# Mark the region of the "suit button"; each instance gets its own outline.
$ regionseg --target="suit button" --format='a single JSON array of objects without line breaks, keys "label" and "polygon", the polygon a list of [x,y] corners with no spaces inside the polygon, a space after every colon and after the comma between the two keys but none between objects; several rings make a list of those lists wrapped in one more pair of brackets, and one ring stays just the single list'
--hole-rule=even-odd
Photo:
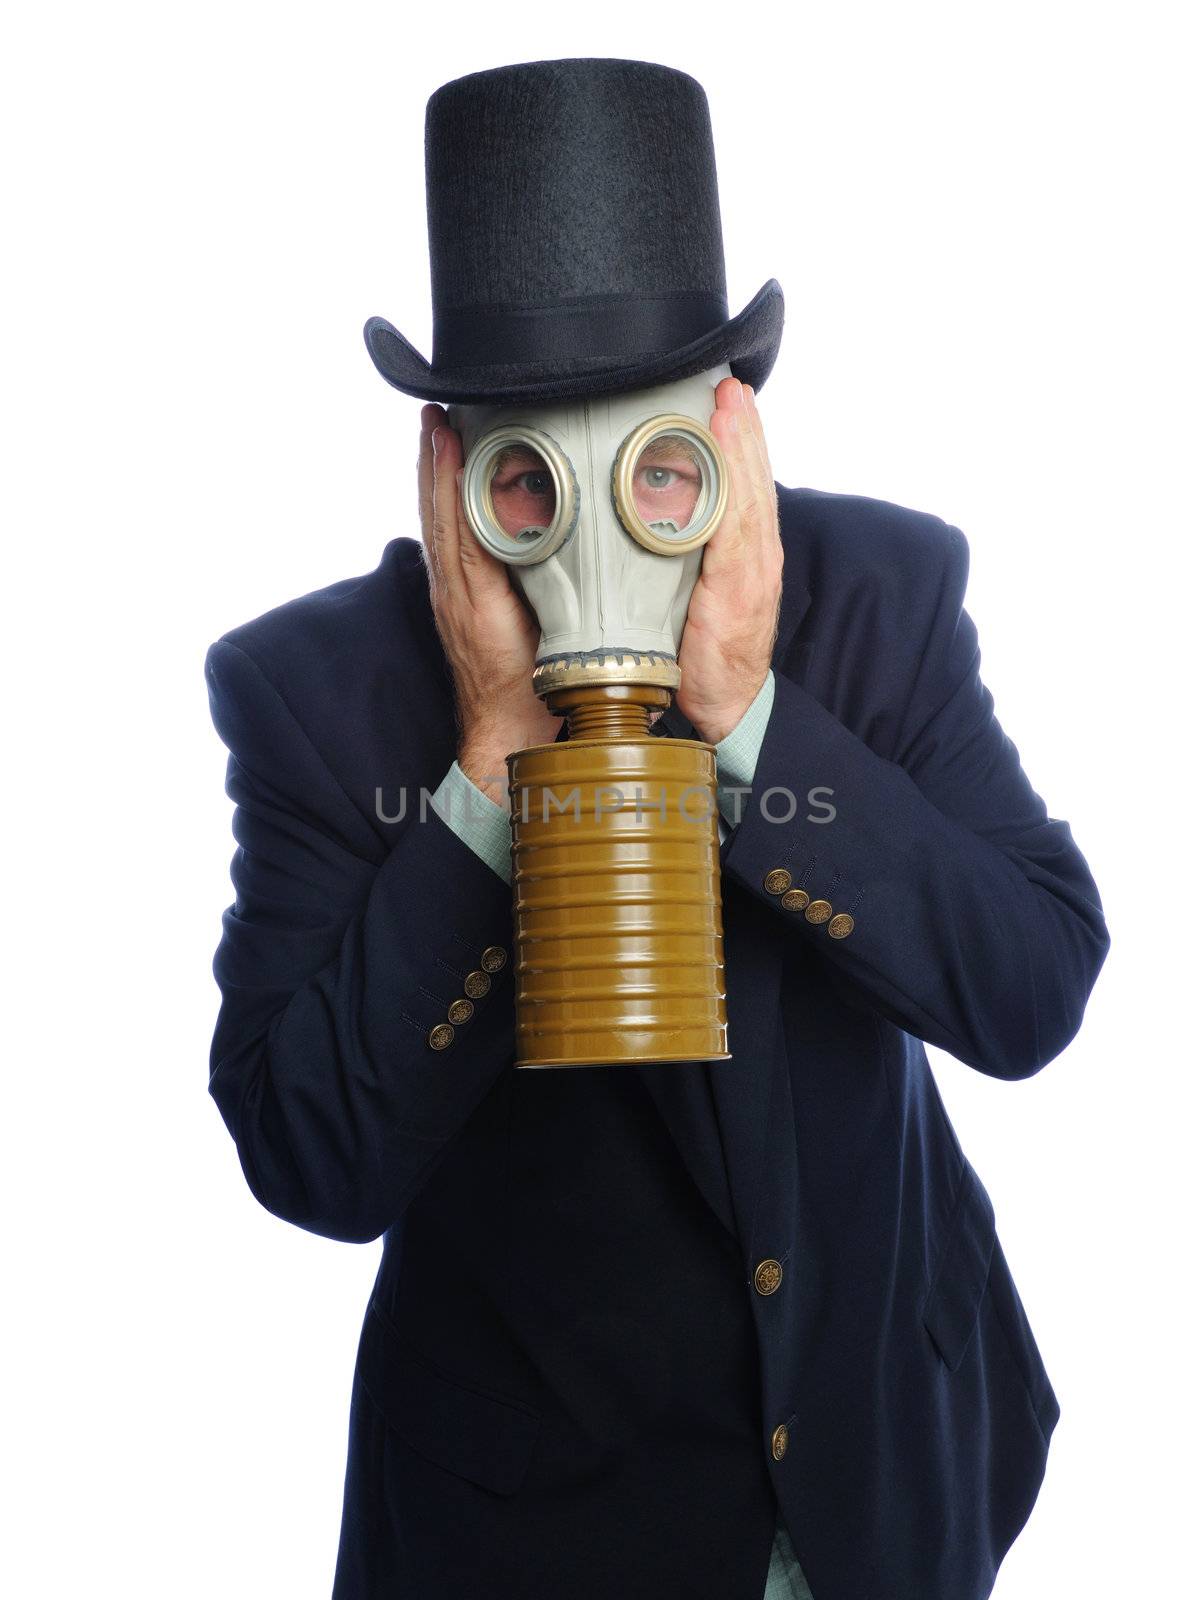
[{"label": "suit button", "polygon": [[507,952],[503,947],[494,945],[486,948],[481,957],[481,967],[487,973],[493,973],[499,971],[507,964]]},{"label": "suit button", "polygon": [[827,921],[832,915],[832,905],[825,899],[815,899],[807,908],[805,914],[808,921],[815,924],[821,924]]},{"label": "suit button", "polygon": [[785,1425],[779,1425],[774,1429],[771,1439],[771,1451],[775,1461],[781,1461],[786,1453],[788,1447],[789,1437],[788,1431]]},{"label": "suit button", "polygon": [[810,895],[804,890],[795,887],[781,896],[781,904],[787,910],[792,912],[805,910],[810,903]]},{"label": "suit button", "polygon": [[763,886],[771,894],[780,895],[790,888],[792,883],[792,878],[789,871],[781,867],[770,870],[764,877]]},{"label": "suit button", "polygon": [[780,1286],[783,1280],[783,1267],[777,1259],[769,1258],[759,1263],[754,1274],[754,1285],[758,1293],[765,1296],[772,1295]]},{"label": "suit button", "polygon": [[832,917],[828,925],[828,933],[831,937],[839,939],[847,937],[854,928],[854,920],[852,916],[846,913],[839,913]]},{"label": "suit button", "polygon": [[457,998],[450,1005],[448,1009],[448,1020],[454,1024],[463,1024],[469,1021],[473,1015],[475,1009],[471,1000],[464,998]]},{"label": "suit button", "polygon": [[428,1045],[435,1050],[445,1050],[453,1041],[455,1037],[454,1027],[449,1022],[442,1022],[435,1025],[428,1034]]},{"label": "suit button", "polygon": [[491,986],[491,980],[485,972],[478,969],[470,972],[464,980],[464,993],[473,1000],[479,999],[487,994]]}]

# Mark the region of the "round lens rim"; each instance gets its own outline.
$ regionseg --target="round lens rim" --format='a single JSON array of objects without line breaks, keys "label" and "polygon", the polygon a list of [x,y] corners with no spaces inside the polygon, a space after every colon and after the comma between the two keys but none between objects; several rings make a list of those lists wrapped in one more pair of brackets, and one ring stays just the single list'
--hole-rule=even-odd
[{"label": "round lens rim", "polygon": [[[524,566],[544,561],[563,545],[577,525],[580,506],[580,490],[572,465],[556,441],[543,431],[528,425],[512,424],[492,429],[478,440],[470,452],[463,473],[461,499],[466,518],[477,540],[491,555],[509,565]],[[540,540],[528,546],[521,546],[501,528],[492,509],[488,473],[502,446],[525,444],[541,457],[552,474],[557,501],[552,522]]]},{"label": "round lens rim", "polygon": [[[682,555],[697,549],[709,540],[721,521],[726,510],[729,492],[729,475],[722,450],[711,432],[695,419],[681,414],[663,414],[643,421],[627,436],[617,454],[612,476],[612,498],[617,515],[627,532],[644,548],[659,555]],[[702,447],[701,454],[711,467],[714,504],[704,524],[688,538],[671,539],[653,532],[641,519],[635,505],[632,482],[634,468],[646,446],[657,436],[683,432]]]}]

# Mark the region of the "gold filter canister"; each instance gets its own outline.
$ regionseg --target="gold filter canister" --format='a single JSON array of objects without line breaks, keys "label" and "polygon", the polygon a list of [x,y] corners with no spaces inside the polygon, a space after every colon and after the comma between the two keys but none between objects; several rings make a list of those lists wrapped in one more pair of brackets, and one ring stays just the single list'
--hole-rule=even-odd
[{"label": "gold filter canister", "polygon": [[655,737],[648,734],[648,707],[669,702],[664,690],[614,685],[564,691],[548,696],[553,708],[569,712],[568,737],[562,742],[530,748],[509,756],[514,897],[517,1067],[728,1060],[714,748],[698,741]]}]

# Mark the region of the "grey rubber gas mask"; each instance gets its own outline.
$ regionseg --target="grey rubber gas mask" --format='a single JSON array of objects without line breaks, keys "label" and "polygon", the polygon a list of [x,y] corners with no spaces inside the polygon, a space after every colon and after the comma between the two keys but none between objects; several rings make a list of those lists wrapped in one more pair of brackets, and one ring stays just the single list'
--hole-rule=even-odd
[{"label": "grey rubber gas mask", "polygon": [[681,680],[676,658],[704,549],[727,508],[728,476],[721,448],[709,429],[717,383],[732,372],[725,362],[704,373],[648,389],[550,405],[451,405],[447,420],[460,434],[464,451],[462,501],[469,526],[483,547],[506,565],[532,606],[541,627],[535,674],[535,691],[600,683],[653,683],[673,690]]}]

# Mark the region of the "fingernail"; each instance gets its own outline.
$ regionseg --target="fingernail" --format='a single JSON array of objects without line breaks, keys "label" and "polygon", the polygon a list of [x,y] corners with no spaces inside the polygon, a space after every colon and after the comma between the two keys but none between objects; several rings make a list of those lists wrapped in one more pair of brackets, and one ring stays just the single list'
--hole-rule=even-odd
[{"label": "fingernail", "polygon": [[743,409],[747,409],[748,403],[748,387],[742,384],[740,388],[740,404]]},{"label": "fingernail", "polygon": [[432,445],[434,453],[437,457],[442,447],[444,442],[444,430],[437,426],[432,433]]},{"label": "fingernail", "polygon": [[755,393],[751,385],[746,384],[742,386],[742,393],[745,406],[750,409],[755,405]]}]

